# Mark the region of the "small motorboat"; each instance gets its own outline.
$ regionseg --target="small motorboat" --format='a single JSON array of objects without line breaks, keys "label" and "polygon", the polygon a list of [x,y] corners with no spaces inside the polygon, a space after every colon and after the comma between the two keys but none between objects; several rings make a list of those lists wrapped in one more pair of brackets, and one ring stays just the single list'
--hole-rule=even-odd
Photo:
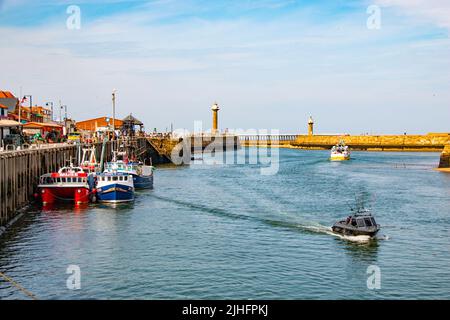
[{"label": "small motorboat", "polygon": [[338,144],[331,149],[331,153],[330,160],[333,161],[341,161],[350,160],[350,153],[349,148],[342,139]]},{"label": "small motorboat", "polygon": [[337,222],[332,226],[332,231],[338,234],[349,236],[367,236],[372,237],[376,235],[380,229],[380,225],[377,224],[374,218],[371,213],[369,209],[358,209],[356,212],[345,219]]}]

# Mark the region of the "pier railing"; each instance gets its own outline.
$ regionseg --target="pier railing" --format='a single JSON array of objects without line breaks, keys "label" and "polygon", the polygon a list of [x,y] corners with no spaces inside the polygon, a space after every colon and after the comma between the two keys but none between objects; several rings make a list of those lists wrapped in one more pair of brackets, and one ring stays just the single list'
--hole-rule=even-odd
[{"label": "pier railing", "polygon": [[277,135],[270,134],[264,135],[239,135],[240,143],[244,146],[259,146],[270,145],[274,146],[279,145],[289,145],[297,140],[300,135],[292,134],[285,134],[281,135],[277,134]]}]

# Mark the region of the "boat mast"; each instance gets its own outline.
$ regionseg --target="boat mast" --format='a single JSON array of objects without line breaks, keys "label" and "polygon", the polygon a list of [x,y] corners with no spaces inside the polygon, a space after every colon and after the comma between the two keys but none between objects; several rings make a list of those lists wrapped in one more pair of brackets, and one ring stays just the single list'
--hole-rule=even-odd
[{"label": "boat mast", "polygon": [[117,90],[115,88],[112,93],[112,116],[113,114],[112,122],[113,138],[112,136],[113,146],[113,161],[116,161],[116,154],[118,150],[118,142],[116,138],[115,137],[115,112],[116,94]]}]

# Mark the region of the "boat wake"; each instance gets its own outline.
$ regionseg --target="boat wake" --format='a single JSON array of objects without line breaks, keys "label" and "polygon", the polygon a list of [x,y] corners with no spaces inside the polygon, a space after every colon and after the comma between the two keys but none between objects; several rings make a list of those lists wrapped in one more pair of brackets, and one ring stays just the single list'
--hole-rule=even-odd
[{"label": "boat wake", "polygon": [[261,222],[269,225],[303,232],[329,235],[346,240],[354,242],[369,242],[375,240],[388,240],[388,237],[379,235],[374,237],[366,236],[346,236],[333,232],[331,227],[323,225],[319,223],[311,222],[302,223],[277,219],[266,218],[229,212],[228,210],[213,208],[189,202],[186,202],[152,194],[152,197],[160,200],[169,202],[205,212],[211,214],[235,219],[250,220]]},{"label": "boat wake", "polygon": [[376,235],[375,237],[365,236],[367,235],[352,236],[344,235],[333,232],[331,227],[325,226],[319,224],[315,225],[306,225],[299,224],[297,227],[304,230],[311,232],[325,234],[339,238],[345,240],[353,242],[364,243],[377,240],[389,240],[389,237],[386,235]]}]

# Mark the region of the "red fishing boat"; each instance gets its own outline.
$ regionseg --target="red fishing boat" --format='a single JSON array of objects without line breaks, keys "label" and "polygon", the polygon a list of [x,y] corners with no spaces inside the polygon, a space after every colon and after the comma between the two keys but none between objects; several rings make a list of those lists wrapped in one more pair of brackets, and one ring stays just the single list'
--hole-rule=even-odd
[{"label": "red fishing boat", "polygon": [[72,201],[76,204],[88,203],[90,199],[91,180],[88,174],[80,167],[69,166],[61,168],[57,173],[50,173],[41,176],[38,187],[38,192],[43,204],[46,205],[61,201]]}]

